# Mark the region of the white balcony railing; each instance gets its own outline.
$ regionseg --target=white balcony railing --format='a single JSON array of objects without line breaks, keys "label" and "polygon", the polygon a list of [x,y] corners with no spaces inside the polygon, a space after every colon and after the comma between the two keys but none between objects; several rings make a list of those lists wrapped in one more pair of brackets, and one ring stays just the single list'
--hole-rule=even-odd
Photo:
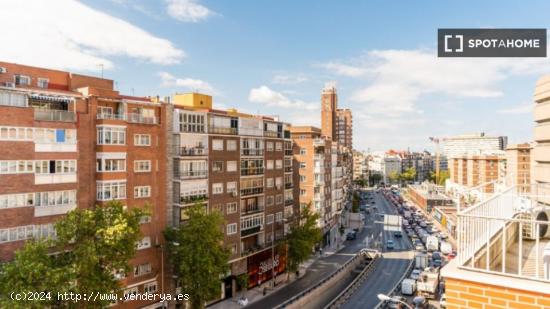
[{"label": "white balcony railing", "polygon": [[550,186],[546,184],[534,184],[530,185],[512,187],[484,201],[459,212],[457,229],[458,241],[458,263],[461,268],[496,274],[550,282],[550,206]]},{"label": "white balcony railing", "polygon": [[76,113],[70,111],[58,110],[36,109],[34,111],[34,120],[45,121],[68,122],[76,122]]}]

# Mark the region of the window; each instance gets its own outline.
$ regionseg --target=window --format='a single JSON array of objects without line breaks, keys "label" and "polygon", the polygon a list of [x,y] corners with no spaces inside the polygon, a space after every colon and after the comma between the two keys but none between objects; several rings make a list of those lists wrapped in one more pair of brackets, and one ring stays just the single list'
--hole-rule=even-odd
[{"label": "window", "polygon": [[147,237],[143,237],[139,242],[138,240],[136,247],[137,245],[137,250],[139,250],[146,249],[151,247],[151,239],[149,236],[145,236]]},{"label": "window", "polygon": [[262,226],[264,222],[264,215],[262,214],[257,214],[259,215],[250,216],[245,218],[241,218],[241,231],[253,228],[260,226]]},{"label": "window", "polygon": [[298,163],[300,164],[300,168],[306,168],[306,164],[307,163],[303,162]]},{"label": "window", "polygon": [[97,145],[125,145],[125,141],[126,137],[125,128],[123,127],[98,126],[97,131]]},{"label": "window", "polygon": [[[34,171],[34,162],[36,161],[26,160],[10,160],[8,161],[0,161],[0,174],[12,174],[33,173]],[[50,162],[48,161],[43,161],[46,162]],[[40,162],[42,161],[38,161],[36,162]]]},{"label": "window", "polygon": [[266,163],[266,167],[268,170],[272,170],[274,167],[274,160],[267,160]]},{"label": "window", "polygon": [[149,282],[144,284],[144,293],[147,294],[152,294],[157,292],[157,282],[155,281],[151,282]]},{"label": "window", "polygon": [[227,151],[236,151],[237,149],[237,141],[235,140],[228,140],[226,141]]},{"label": "window", "polygon": [[272,178],[266,178],[266,187],[269,188],[273,188],[274,186],[274,179]]},{"label": "window", "polygon": [[237,182],[235,181],[231,181],[233,182],[227,182],[226,185],[227,189],[227,193],[237,192]]},{"label": "window", "polygon": [[[42,160],[38,161],[34,161],[35,165],[35,174],[71,174],[76,173],[76,160]],[[0,164],[0,171],[2,169]]]},{"label": "window", "polygon": [[302,189],[300,191],[300,195],[303,196],[307,195],[306,194],[306,190]]},{"label": "window", "polygon": [[126,171],[126,160],[124,159],[106,159],[98,158],[96,161],[96,171],[99,172],[122,172]]},{"label": "window", "polygon": [[272,196],[267,196],[266,200],[267,198],[266,206],[273,206],[274,202],[274,197]]},{"label": "window", "polygon": [[29,76],[23,75],[15,75],[14,77],[14,81],[16,85],[18,85],[27,86],[31,84],[31,79]]},{"label": "window", "polygon": [[146,264],[141,264],[134,267],[134,277],[136,277],[144,275],[151,273],[152,269],[151,264],[149,263],[144,263]]},{"label": "window", "polygon": [[223,172],[223,161],[213,161],[212,164],[212,171],[215,172]]},{"label": "window", "polygon": [[278,151],[282,151],[282,144],[281,142],[277,142],[275,145],[275,150]]},{"label": "window", "polygon": [[6,91],[0,91],[0,105],[8,106],[23,107],[27,107],[27,97],[25,94],[21,93],[12,92]]},{"label": "window", "polygon": [[282,169],[283,167],[283,161],[281,160],[276,160],[275,163],[275,168],[278,169]]},{"label": "window", "polygon": [[237,161],[227,161],[227,172],[233,172],[237,171]]},{"label": "window", "polygon": [[273,142],[266,142],[266,150],[269,151],[273,151],[274,147]]},{"label": "window", "polygon": [[151,195],[151,186],[135,186],[134,189],[134,198],[143,198],[150,197]]},{"label": "window", "polygon": [[223,183],[215,183],[213,184],[212,185],[212,190],[213,194],[222,194],[223,192]]},{"label": "window", "polygon": [[150,215],[144,215],[146,216],[142,216],[139,221],[140,224],[144,224],[149,223],[153,220],[152,219]]},{"label": "window", "polygon": [[150,172],[151,170],[151,161],[149,160],[135,160],[134,163],[134,172]]},{"label": "window", "polygon": [[274,215],[272,214],[270,214],[266,216],[266,224],[272,224],[274,219]]},{"label": "window", "polygon": [[306,155],[307,151],[305,148],[301,148],[300,151],[300,155]]},{"label": "window", "polygon": [[283,218],[283,213],[281,212],[277,212],[276,215],[276,222],[281,222]]},{"label": "window", "polygon": [[40,88],[48,89],[46,88],[48,88],[49,80],[50,79],[44,78],[38,78],[37,82],[37,86]]},{"label": "window", "polygon": [[205,114],[199,114],[185,113],[181,112],[179,115],[179,131],[182,132],[205,133]]},{"label": "window", "polygon": [[281,194],[277,194],[279,195],[276,195],[275,201],[276,205],[280,205],[283,204],[283,195]]},{"label": "window", "polygon": [[235,202],[231,202],[233,203],[227,203],[226,208],[226,213],[229,214],[236,213],[238,209],[237,207],[237,203]]},{"label": "window", "polygon": [[218,151],[223,151],[224,149],[224,141],[220,139],[213,139],[212,142],[212,149]]},{"label": "window", "polygon": [[229,235],[236,234],[237,232],[237,224],[235,223],[230,223],[232,224],[228,224],[226,228],[227,230],[227,235]]},{"label": "window", "polygon": [[237,244],[233,243],[234,244],[230,244],[230,249],[231,255],[237,254],[237,250],[238,250]]},{"label": "window", "polygon": [[275,181],[275,185],[277,189],[281,189],[282,188],[282,184],[283,180],[282,177],[276,177]]},{"label": "window", "polygon": [[133,300],[137,298],[138,291],[138,287],[134,287],[124,290],[123,295],[123,297],[124,301],[128,301]]},{"label": "window", "polygon": [[134,134],[134,145],[137,146],[150,146],[151,144],[151,135],[149,134]]},{"label": "window", "polygon": [[102,201],[114,200],[121,199],[126,199],[126,181],[97,181],[97,200]]}]

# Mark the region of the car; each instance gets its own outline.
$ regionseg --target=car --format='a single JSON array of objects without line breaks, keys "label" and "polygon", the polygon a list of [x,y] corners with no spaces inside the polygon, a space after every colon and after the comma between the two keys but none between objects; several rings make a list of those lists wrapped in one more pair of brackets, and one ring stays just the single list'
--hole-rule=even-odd
[{"label": "car", "polygon": [[424,249],[424,245],[420,243],[417,243],[415,246],[415,250],[418,251],[423,251]]},{"label": "car", "polygon": [[355,240],[357,236],[357,233],[355,232],[349,232],[346,237],[347,240]]},{"label": "car", "polygon": [[411,273],[410,278],[416,280],[418,280],[419,279],[421,274],[421,270],[419,269],[414,269]]},{"label": "car", "polygon": [[387,308],[394,309],[403,308],[402,302],[407,303],[408,303],[406,298],[401,296],[394,296],[390,298],[392,299],[391,300],[387,300],[386,303]]},{"label": "car", "polygon": [[395,245],[394,247],[394,243],[393,240],[387,240],[386,243],[386,248],[389,249],[394,249]]},{"label": "car", "polygon": [[398,237],[398,238],[402,237],[402,232],[400,231],[395,231],[394,233],[394,237]]}]

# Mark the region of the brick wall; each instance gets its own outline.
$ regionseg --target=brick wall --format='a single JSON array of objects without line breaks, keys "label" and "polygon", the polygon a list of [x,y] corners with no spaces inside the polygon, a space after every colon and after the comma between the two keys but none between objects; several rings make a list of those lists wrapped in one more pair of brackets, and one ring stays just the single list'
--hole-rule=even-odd
[{"label": "brick wall", "polygon": [[447,309],[454,309],[479,308],[485,309],[498,308],[538,309],[550,308],[550,294],[544,294],[498,286],[491,286],[473,282],[447,278],[445,288],[445,293],[447,301]]}]

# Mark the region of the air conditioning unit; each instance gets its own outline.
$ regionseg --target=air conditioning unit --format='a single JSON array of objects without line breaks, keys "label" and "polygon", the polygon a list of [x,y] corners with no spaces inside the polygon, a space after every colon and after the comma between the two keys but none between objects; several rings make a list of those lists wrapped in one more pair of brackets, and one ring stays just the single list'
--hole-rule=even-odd
[{"label": "air conditioning unit", "polygon": [[4,67],[0,67],[0,73],[7,73],[7,69]]}]

